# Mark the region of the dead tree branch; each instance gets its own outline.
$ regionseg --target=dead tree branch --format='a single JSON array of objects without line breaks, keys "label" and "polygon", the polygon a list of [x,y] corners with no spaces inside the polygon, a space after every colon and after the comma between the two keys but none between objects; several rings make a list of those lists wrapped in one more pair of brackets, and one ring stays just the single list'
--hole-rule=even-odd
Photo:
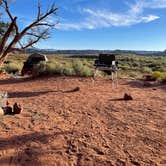
[{"label": "dead tree branch", "polygon": [[[49,38],[49,31],[54,28],[57,23],[58,25],[58,22],[54,23],[50,23],[48,20],[50,15],[56,15],[57,13],[58,8],[56,8],[54,2],[51,6],[47,11],[43,12],[42,12],[40,3],[39,5],[38,3],[38,9],[36,17],[34,21],[27,26],[23,28],[23,29],[19,31],[19,27],[17,23],[17,17],[14,17],[11,12],[8,4],[8,0],[2,0],[2,5],[9,18],[11,21],[10,25],[5,34],[3,37],[2,42],[0,45],[0,64],[3,63],[4,60],[8,53],[18,44],[20,47],[20,49],[25,49],[29,47],[34,47],[32,46],[41,40],[44,40]],[[12,39],[9,43],[7,42],[11,35],[11,33],[14,29],[14,36],[13,34]],[[23,38],[27,40],[27,43],[22,43]]]}]

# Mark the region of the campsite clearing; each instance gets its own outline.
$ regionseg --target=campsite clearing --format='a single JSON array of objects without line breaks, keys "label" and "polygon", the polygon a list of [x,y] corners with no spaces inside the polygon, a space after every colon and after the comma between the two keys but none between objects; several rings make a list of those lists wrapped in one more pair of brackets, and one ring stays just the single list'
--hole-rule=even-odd
[{"label": "campsite clearing", "polygon": [[[166,165],[166,85],[144,87],[141,81],[123,79],[119,80],[118,88],[112,89],[112,85],[110,80],[98,79],[94,82],[89,78],[63,77],[45,77],[34,79],[16,79],[3,76],[0,80],[0,90],[9,92],[9,103],[19,102],[23,107],[23,111],[20,115],[0,117],[0,165],[36,165],[91,165],[145,165]],[[134,100],[130,101],[126,101],[122,100],[124,93],[131,93]],[[81,90],[74,92],[69,91],[77,86]]]}]

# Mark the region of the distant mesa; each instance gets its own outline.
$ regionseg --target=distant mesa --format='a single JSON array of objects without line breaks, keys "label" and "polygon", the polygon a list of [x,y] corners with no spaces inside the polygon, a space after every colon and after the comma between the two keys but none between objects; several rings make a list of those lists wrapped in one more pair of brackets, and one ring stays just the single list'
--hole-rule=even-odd
[{"label": "distant mesa", "polygon": [[[29,48],[24,51],[22,51],[20,52],[22,53],[26,53],[30,54],[34,53],[49,54],[92,54],[109,53],[124,54],[128,54],[145,55],[151,55],[166,56],[166,50],[162,51],[147,51],[141,50],[143,51],[131,50],[93,50],[89,49],[85,50],[64,50],[48,49],[43,49],[33,48]],[[20,51],[18,48],[13,48],[12,51],[12,53],[15,53]]]}]

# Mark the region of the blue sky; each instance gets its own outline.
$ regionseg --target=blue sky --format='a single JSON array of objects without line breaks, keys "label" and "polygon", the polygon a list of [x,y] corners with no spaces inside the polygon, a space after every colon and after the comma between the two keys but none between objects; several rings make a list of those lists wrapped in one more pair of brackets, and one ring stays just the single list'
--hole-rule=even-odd
[{"label": "blue sky", "polygon": [[[55,27],[56,29],[51,31],[52,36],[49,40],[38,43],[35,47],[41,48],[64,49],[108,49],[112,50],[116,49],[145,50],[166,50],[166,0],[56,0],[55,3],[58,8],[59,6],[58,15],[59,16],[49,17],[48,22],[54,22],[59,21],[59,24]],[[37,5],[38,1],[40,2],[45,10],[52,1],[53,0],[17,0],[15,2],[10,4],[12,10],[14,14],[18,16],[18,21],[21,27],[26,25],[35,18],[35,14],[37,10]]]}]

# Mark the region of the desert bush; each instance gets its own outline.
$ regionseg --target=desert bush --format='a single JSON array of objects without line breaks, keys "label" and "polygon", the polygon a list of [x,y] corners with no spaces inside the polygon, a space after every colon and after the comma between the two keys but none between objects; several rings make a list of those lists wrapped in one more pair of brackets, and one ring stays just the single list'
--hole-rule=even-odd
[{"label": "desert bush", "polygon": [[93,67],[94,62],[90,60],[86,59],[85,58],[82,62],[84,66],[91,67]]},{"label": "desert bush", "polygon": [[74,76],[75,74],[75,72],[71,64],[66,64],[63,69],[63,74],[66,76]]},{"label": "desert bush", "polygon": [[54,74],[61,75],[63,71],[62,65],[60,63],[56,62],[46,62],[48,63],[44,62],[40,62],[34,69],[34,74],[37,75],[50,75]]},{"label": "desert bush", "polygon": [[54,61],[45,63],[46,62],[42,62],[37,65],[34,70],[34,76],[45,75],[54,75],[52,74],[58,75],[75,76],[86,76],[84,77],[92,76],[93,74],[92,70],[88,67],[83,65],[82,61],[80,61],[76,60],[71,63],[57,62]]},{"label": "desert bush", "polygon": [[11,74],[15,74],[19,72],[21,70],[22,66],[21,64],[15,62],[11,62],[9,63],[4,65],[3,68],[7,73]]},{"label": "desert bush", "polygon": [[84,66],[82,62],[79,60],[75,60],[72,62],[72,66],[74,70],[76,75],[78,74],[79,75]]},{"label": "desert bush", "polygon": [[156,80],[159,80],[161,77],[161,72],[160,71],[156,71],[152,73],[152,77]]},{"label": "desert bush", "polygon": [[119,68],[123,70],[129,70],[131,67],[127,64],[119,64]]},{"label": "desert bush", "polygon": [[156,80],[163,82],[166,82],[166,72],[165,72],[156,71],[152,73],[152,77]]},{"label": "desert bush", "polygon": [[152,73],[152,69],[148,67],[143,67],[141,70],[142,72],[147,73]]},{"label": "desert bush", "polygon": [[33,71],[32,75],[35,76],[43,75],[45,73],[46,69],[46,62],[41,62],[35,66]]},{"label": "desert bush", "polygon": [[162,82],[166,82],[166,72],[163,72],[161,76],[161,80]]},{"label": "desert bush", "polygon": [[159,66],[158,71],[162,72],[166,72],[166,67],[160,67]]},{"label": "desert bush", "polygon": [[63,68],[62,64],[61,64],[57,62],[48,62],[50,63],[46,63],[46,68],[45,72],[48,74],[52,74],[61,75],[63,74]]},{"label": "desert bush", "polygon": [[83,76],[88,77],[93,75],[93,73],[92,69],[91,69],[87,66],[83,65],[82,61],[78,60],[74,61],[73,60],[73,65],[72,66],[74,70],[76,76]]},{"label": "desert bush", "polygon": [[137,77],[137,73],[135,72],[129,72],[128,75],[130,78],[136,78]]},{"label": "desert bush", "polygon": [[4,68],[2,67],[0,67],[0,74],[4,72]]},{"label": "desert bush", "polygon": [[[53,74],[71,76],[91,76],[91,74],[93,74],[92,70],[94,62],[94,58],[98,58],[98,55],[87,55],[87,58],[85,55],[77,56],[73,55],[69,54],[71,55],[50,55],[52,56],[47,55],[49,62],[37,65],[36,69],[34,73],[45,74],[45,75],[49,74]],[[119,64],[118,66],[122,74],[120,75],[127,77],[138,77],[138,75],[130,72],[135,72],[142,76],[144,73],[149,74],[151,74],[153,70],[154,71],[166,72],[166,57],[162,56],[140,56],[128,54],[124,54],[122,55],[118,55],[117,58]],[[7,59],[7,64],[4,64],[4,67],[0,69],[0,71],[6,70],[6,72],[13,73],[15,73],[21,70],[21,67],[23,63],[27,58],[29,56],[21,54],[16,54],[18,55],[9,55]]]}]

